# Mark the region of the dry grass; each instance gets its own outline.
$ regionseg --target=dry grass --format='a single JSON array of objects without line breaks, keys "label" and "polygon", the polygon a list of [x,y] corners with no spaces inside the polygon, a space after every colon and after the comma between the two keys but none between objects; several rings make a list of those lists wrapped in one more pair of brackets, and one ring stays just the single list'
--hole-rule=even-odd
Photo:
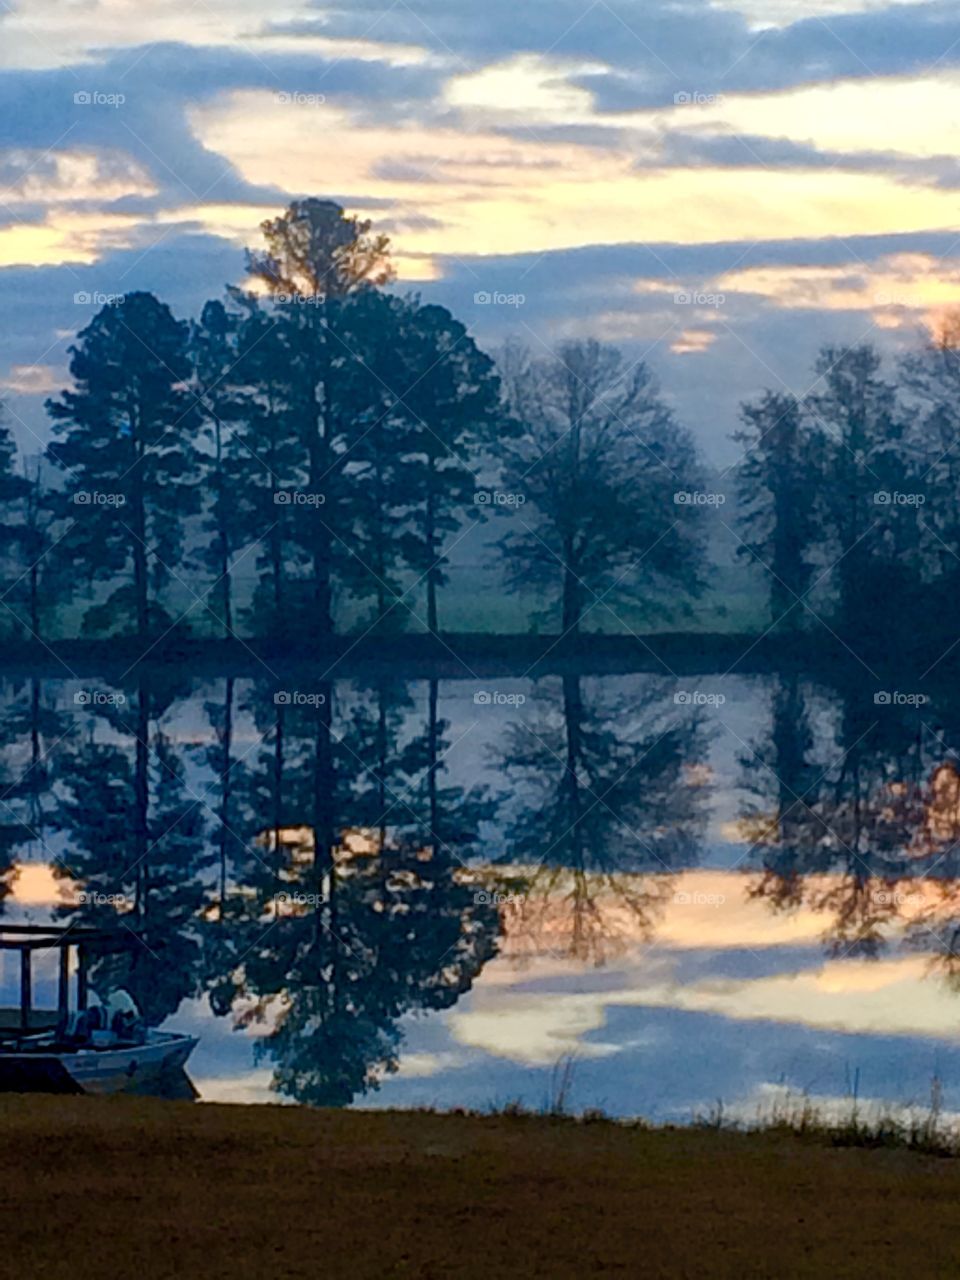
[{"label": "dry grass", "polygon": [[258,1280],[292,1277],[579,1277],[606,1274],[653,1277],[870,1277],[908,1272],[913,1277],[960,1275],[960,1162],[899,1150],[839,1149],[802,1141],[788,1132],[743,1133],[701,1129],[660,1130],[529,1116],[470,1116],[175,1104],[143,1099],[25,1098],[0,1096],[0,1274],[23,1280],[156,1280],[160,1278]]}]

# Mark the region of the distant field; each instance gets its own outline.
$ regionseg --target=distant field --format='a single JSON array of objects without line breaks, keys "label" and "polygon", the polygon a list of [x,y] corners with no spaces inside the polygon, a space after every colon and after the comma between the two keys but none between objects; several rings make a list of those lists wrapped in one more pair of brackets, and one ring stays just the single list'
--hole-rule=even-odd
[{"label": "distant field", "polygon": [[[745,565],[719,566],[711,572],[705,594],[690,603],[689,612],[638,609],[613,597],[588,609],[583,630],[612,634],[676,632],[758,634],[767,626],[766,602],[761,584]],[[555,615],[536,625],[536,615],[544,610],[547,602],[532,594],[519,595],[506,592],[498,569],[469,566],[454,567],[439,597],[440,627],[448,633],[506,635],[559,632],[559,616]],[[198,636],[210,636],[218,633],[218,621],[211,607],[216,603],[210,593],[211,581],[197,578],[172,583],[163,596],[168,614]],[[399,630],[426,631],[425,589],[411,578],[409,594],[391,611]],[[74,600],[59,610],[46,638],[65,639],[80,636],[84,612],[91,600]],[[338,627],[343,633],[363,631],[369,620],[370,606],[346,599],[338,611]],[[254,584],[246,577],[236,582],[234,600],[238,633],[252,635],[258,628],[242,613],[249,605]],[[8,613],[0,622],[1,631],[13,620]],[[99,590],[93,599],[102,599],[105,593]]]},{"label": "distant field", "polygon": [[129,1099],[27,1098],[0,1096],[0,1219],[4,1276],[48,1280],[254,1280],[307,1277],[543,1278],[592,1276],[762,1278],[948,1277],[960,1274],[960,1162],[892,1150],[835,1149],[772,1133],[751,1135],[709,1130],[650,1130],[531,1117],[479,1117],[178,1104]]}]

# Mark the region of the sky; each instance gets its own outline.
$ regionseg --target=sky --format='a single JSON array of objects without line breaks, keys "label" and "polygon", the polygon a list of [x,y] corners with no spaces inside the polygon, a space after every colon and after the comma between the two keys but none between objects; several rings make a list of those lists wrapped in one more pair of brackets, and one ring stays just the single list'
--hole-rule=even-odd
[{"label": "sky", "polygon": [[812,366],[820,345],[874,341],[895,360],[951,305],[960,305],[960,7],[951,2],[889,4],[870,0],[505,0],[283,1],[269,6],[245,0],[0,0],[0,398],[23,451],[36,453],[49,437],[42,401],[66,382],[69,344],[104,299],[136,289],[153,290],[185,318],[243,276],[243,245],[258,243],[260,223],[300,196],[332,197],[392,237],[399,289],[451,307],[488,351],[515,337],[543,355],[571,336],[597,336],[650,363],[670,401],[717,465],[734,463],[738,404],[767,387],[803,394],[813,386]]}]

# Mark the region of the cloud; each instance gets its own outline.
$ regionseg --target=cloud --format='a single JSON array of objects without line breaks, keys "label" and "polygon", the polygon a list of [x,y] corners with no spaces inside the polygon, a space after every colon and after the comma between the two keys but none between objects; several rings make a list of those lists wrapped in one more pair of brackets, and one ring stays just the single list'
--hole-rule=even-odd
[{"label": "cloud", "polygon": [[549,4],[517,6],[512,0],[493,0],[482,6],[451,6],[444,0],[412,0],[400,6],[385,6],[381,0],[355,0],[350,4],[317,3],[317,18],[281,28],[301,35],[416,43],[439,54],[454,56],[461,70],[474,70],[521,55],[547,55],[559,65],[591,64],[591,69],[569,75],[567,84],[590,91],[604,113],[671,105],[676,92],[760,92],[840,79],[912,74],[935,65],[960,64],[960,14],[949,0],[915,4],[872,5],[859,12],[819,13],[758,31],[754,14],[700,0],[613,0],[585,8],[582,0],[554,0]]},{"label": "cloud", "polygon": [[776,170],[836,171],[885,174],[907,183],[918,183],[947,188],[960,188],[960,161],[952,155],[917,157],[894,151],[833,151],[789,138],[729,132],[693,133],[674,131],[660,136],[654,149],[645,152],[635,163],[639,170],[680,167],[740,168]]},{"label": "cloud", "polygon": [[436,72],[413,67],[391,67],[366,61],[319,58],[308,53],[272,55],[267,62],[240,48],[197,48],[187,45],[163,44],[138,51],[134,49],[78,67],[0,72],[0,151],[14,148],[46,153],[88,152],[126,158],[141,174],[148,174],[157,191],[152,206],[206,199],[222,202],[284,202],[289,193],[270,183],[258,184],[244,180],[230,160],[207,148],[198,138],[191,121],[191,110],[236,90],[267,90],[278,104],[282,93],[293,99],[286,111],[301,111],[297,98],[321,95],[363,113],[375,102],[389,103],[394,112],[406,101],[431,98],[437,86]]},{"label": "cloud", "polygon": [[[256,239],[258,223],[297,195],[322,194],[375,214],[378,227],[391,232],[406,281],[424,281],[424,297],[450,305],[491,348],[511,332],[548,345],[564,334],[594,332],[654,361],[668,394],[712,448],[720,448],[739,400],[765,382],[801,385],[819,341],[856,339],[865,331],[895,351],[936,294],[952,290],[957,257],[953,125],[960,55],[960,12],[942,0],[905,6],[858,0],[844,14],[829,0],[800,16],[793,1],[624,0],[451,6],[444,0],[343,0],[311,6],[296,0],[271,24],[255,0],[217,0],[177,15],[157,0],[142,0],[135,20],[125,0],[78,6],[35,0],[28,8],[0,10],[4,65],[0,73],[0,375],[28,432],[46,433],[39,392],[24,369],[64,369],[68,337],[79,327],[73,293],[152,288],[185,316],[242,274],[240,247]],[[726,307],[676,309],[673,291],[717,288],[729,294]],[[475,306],[478,290],[525,296],[522,307]],[[884,289],[904,299],[885,333],[877,333]],[[897,255],[930,260],[923,268],[890,267]]]}]

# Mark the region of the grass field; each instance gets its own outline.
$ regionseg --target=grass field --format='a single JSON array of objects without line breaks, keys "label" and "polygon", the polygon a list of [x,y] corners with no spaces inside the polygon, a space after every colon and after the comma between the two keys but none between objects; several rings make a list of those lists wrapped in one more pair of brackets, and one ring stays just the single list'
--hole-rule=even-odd
[{"label": "grass field", "polygon": [[748,1134],[706,1129],[656,1130],[528,1116],[470,1116],[175,1104],[136,1099],[94,1099],[0,1096],[0,1274],[22,1280],[158,1280],[162,1278],[245,1280],[296,1277],[581,1277],[598,1275],[676,1277],[944,1277],[960,1275],[960,1162],[901,1150],[840,1149],[777,1132]]}]

